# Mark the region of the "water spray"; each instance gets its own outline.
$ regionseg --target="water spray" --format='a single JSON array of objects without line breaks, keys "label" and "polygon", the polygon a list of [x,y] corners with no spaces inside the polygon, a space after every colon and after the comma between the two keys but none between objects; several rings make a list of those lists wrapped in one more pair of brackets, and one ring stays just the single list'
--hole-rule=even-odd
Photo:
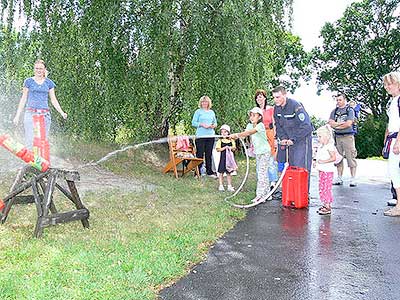
[{"label": "water spray", "polygon": [[[240,208],[248,208],[256,206],[264,202],[275,193],[275,192],[281,184],[287,168],[289,163],[286,163],[283,171],[275,186],[268,194],[264,196],[258,201],[250,204],[244,205],[237,204],[229,200],[235,197],[241,191],[247,180],[249,172],[249,157],[246,146],[243,139],[239,139],[244,151],[246,158],[246,169],[244,177],[240,185],[233,194],[229,196],[224,198],[224,201],[235,207]],[[168,142],[170,140],[177,140],[178,136],[172,137],[167,137],[159,139],[134,145],[130,145],[114,151],[109,153],[100,159],[95,162],[91,162],[78,167],[78,169],[87,167],[91,166],[95,166],[108,160],[119,153],[121,153],[131,149],[136,149],[140,147],[152,144],[160,144]],[[200,137],[192,136],[187,136],[191,140],[203,138],[217,138],[224,137],[221,135],[213,135],[211,136],[204,136]]]},{"label": "water spray", "polygon": [[111,152],[95,162],[91,162],[77,167],[79,169],[91,166],[95,166],[110,159],[112,157],[118,154],[126,151],[132,149],[136,149],[142,146],[153,144],[159,144],[168,142],[168,138],[160,138],[162,139],[155,140],[148,142],[141,143],[139,144],[126,146],[120,149]]}]

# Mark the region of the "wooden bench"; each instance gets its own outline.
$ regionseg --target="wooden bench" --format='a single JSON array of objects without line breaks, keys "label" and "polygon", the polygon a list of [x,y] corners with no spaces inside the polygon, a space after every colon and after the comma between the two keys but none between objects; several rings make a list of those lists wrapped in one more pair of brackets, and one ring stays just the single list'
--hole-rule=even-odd
[{"label": "wooden bench", "polygon": [[[180,173],[181,176],[193,170],[198,177],[200,177],[199,169],[198,166],[203,162],[203,158],[197,158],[195,148],[192,142],[186,147],[181,149],[177,148],[178,139],[183,137],[173,136],[169,136],[168,140],[170,159],[166,166],[164,167],[163,172],[164,174],[170,172],[174,172],[175,177],[178,178]],[[181,169],[178,169],[178,165],[181,165]]]}]

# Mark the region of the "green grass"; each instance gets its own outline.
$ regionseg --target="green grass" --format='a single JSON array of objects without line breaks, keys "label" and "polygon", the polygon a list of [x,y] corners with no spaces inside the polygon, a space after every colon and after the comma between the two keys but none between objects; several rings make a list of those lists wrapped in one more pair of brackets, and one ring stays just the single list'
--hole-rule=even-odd
[{"label": "green grass", "polygon": [[[160,167],[149,161],[149,157],[160,159],[164,163],[168,154],[165,147],[157,146],[123,153],[102,165],[116,173],[156,186],[155,191],[129,192],[114,190],[102,193],[92,192],[85,195],[83,201],[90,211],[90,230],[84,229],[79,221],[45,228],[43,238],[39,239],[32,238],[36,217],[36,211],[33,205],[18,205],[14,206],[5,224],[0,226],[0,295],[2,300],[11,299],[156,299],[158,291],[186,274],[191,266],[203,260],[208,249],[218,238],[234,226],[237,221],[244,217],[245,212],[229,206],[217,190],[217,182],[211,179],[197,180],[188,175],[177,180],[170,175],[162,175]],[[64,147],[63,157],[77,156],[83,161],[95,160],[113,149],[87,144],[71,144]],[[61,210],[70,207],[66,200],[57,194],[55,204]],[[248,184],[240,197],[250,197],[254,192],[254,185]],[[9,187],[3,179],[0,189],[2,196],[6,194]],[[241,180],[241,176],[237,176],[236,185]],[[84,158],[81,153],[89,153]]]}]

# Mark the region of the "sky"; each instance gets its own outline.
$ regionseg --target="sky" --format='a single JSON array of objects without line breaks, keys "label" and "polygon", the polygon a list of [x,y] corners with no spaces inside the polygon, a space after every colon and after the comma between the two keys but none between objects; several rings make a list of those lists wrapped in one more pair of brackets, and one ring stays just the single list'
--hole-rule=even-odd
[{"label": "sky", "polygon": [[[319,37],[320,31],[323,26],[326,22],[334,22],[342,16],[345,10],[351,3],[360,1],[350,0],[293,0],[293,24],[292,33],[300,37],[305,50],[309,51],[316,46],[322,45],[322,41]],[[302,82],[301,87],[297,89],[293,95],[293,99],[300,101],[304,106],[309,114],[325,120],[329,119],[329,115],[335,106],[335,102],[332,97],[332,93],[324,90],[320,96],[317,95],[317,87],[314,79],[309,84]]]}]

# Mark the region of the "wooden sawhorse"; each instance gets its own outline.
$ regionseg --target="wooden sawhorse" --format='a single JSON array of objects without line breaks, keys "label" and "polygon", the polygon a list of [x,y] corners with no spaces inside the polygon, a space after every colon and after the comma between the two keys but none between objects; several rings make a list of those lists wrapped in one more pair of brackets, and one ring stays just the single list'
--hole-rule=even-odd
[{"label": "wooden sawhorse", "polygon": [[[10,194],[3,199],[5,205],[0,218],[2,224],[4,224],[13,204],[20,204],[35,203],[38,217],[34,232],[34,236],[38,238],[41,237],[44,228],[53,225],[77,220],[81,220],[83,227],[89,228],[89,210],[83,205],[76,188],[75,181],[79,181],[80,177],[78,172],[74,171],[55,168],[50,168],[48,171],[41,173],[29,166],[21,170],[17,176],[17,178],[12,187]],[[53,193],[55,188],[61,191],[75,206],[76,210],[58,213],[53,201]],[[32,188],[32,195],[18,195],[30,188]],[[57,181],[61,179],[66,181],[68,189],[64,188]],[[31,178],[24,182],[22,179],[26,174]]]}]

